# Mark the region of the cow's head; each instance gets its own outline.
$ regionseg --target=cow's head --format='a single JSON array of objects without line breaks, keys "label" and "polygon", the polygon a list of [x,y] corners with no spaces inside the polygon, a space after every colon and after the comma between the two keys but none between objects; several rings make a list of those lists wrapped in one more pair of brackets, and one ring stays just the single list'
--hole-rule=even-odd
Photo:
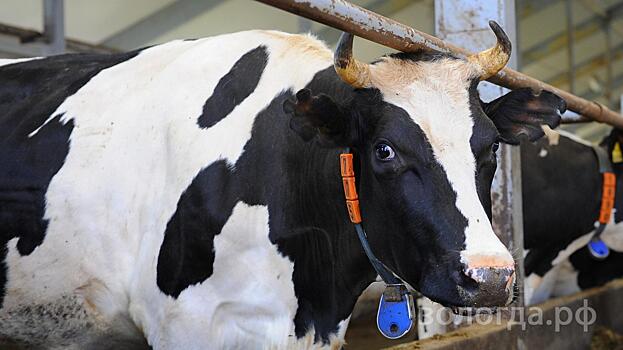
[{"label": "cow's head", "polygon": [[[500,27],[493,22],[492,27],[498,39],[496,47],[464,59],[442,54],[428,53],[398,54],[383,58],[372,64],[360,63],[352,57],[352,35],[343,35],[335,54],[335,69],[342,80],[354,88],[353,98],[345,103],[326,95],[314,95],[313,91],[302,90],[297,93],[297,101],[286,102],[285,109],[292,114],[291,127],[306,139],[314,139],[325,147],[350,148],[356,156],[356,171],[363,223],[375,254],[410,284],[432,299],[447,305],[466,306],[506,305],[513,299],[514,275],[514,258],[493,232],[490,221],[491,215],[490,190],[496,166],[496,153],[499,141],[515,141],[520,133],[533,140],[543,135],[539,124],[546,123],[555,128],[559,121],[559,115],[513,115],[513,105],[506,106],[508,114],[492,118],[483,111],[477,89],[478,82],[494,75],[506,65],[510,54],[510,42]],[[335,181],[341,181],[337,173]]]}]

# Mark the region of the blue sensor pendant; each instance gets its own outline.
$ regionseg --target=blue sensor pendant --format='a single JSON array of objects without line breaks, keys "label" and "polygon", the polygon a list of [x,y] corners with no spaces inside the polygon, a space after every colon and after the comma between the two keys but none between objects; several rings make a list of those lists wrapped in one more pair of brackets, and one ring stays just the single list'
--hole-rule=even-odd
[{"label": "blue sensor pendant", "polygon": [[609,254],[609,249],[607,245],[599,238],[595,236],[588,244],[588,249],[592,257],[598,260],[602,260],[607,258]]},{"label": "blue sensor pendant", "polygon": [[380,299],[377,317],[377,326],[382,335],[390,339],[397,339],[405,335],[411,328],[413,324],[412,301],[404,284],[393,284],[387,286]]}]

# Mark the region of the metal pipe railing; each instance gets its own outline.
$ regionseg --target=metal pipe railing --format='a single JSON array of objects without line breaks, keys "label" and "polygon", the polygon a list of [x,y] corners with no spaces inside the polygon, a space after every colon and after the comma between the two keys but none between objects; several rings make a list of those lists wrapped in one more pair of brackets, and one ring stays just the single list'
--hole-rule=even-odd
[{"label": "metal pipe railing", "polygon": [[[409,52],[421,49],[434,50],[464,57],[471,53],[467,50],[445,42],[440,39],[358,6],[344,0],[255,0],[263,3],[318,22],[400,51]],[[623,115],[615,112],[595,101],[590,101],[509,68],[505,68],[487,81],[513,90],[528,87],[536,91],[547,90],[557,94],[567,102],[568,109],[575,112],[588,119],[617,127],[623,129]]]}]

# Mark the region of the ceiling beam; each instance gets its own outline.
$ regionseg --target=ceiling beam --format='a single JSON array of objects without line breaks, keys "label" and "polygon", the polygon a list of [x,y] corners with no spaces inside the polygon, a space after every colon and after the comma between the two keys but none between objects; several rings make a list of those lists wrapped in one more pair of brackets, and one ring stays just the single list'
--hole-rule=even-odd
[{"label": "ceiling beam", "polygon": [[178,0],[158,10],[154,13],[105,39],[102,42],[103,45],[123,50],[128,50],[143,46],[160,36],[180,26],[181,25],[221,4],[224,0]]},{"label": "ceiling beam", "polygon": [[[606,53],[601,52],[586,59],[575,66],[575,76],[576,78],[590,74],[598,70],[606,67],[607,63]],[[544,80],[555,86],[560,86],[568,83],[568,72],[563,72]],[[623,42],[612,49],[613,54],[612,59],[613,62],[623,58]]]},{"label": "ceiling beam", "polygon": [[[562,30],[556,34],[524,50],[521,54],[521,62],[535,62],[555,52],[566,48],[568,44],[568,39],[566,29],[562,27]],[[603,17],[598,14],[587,19],[576,25],[573,34],[575,40],[579,41],[591,36],[603,28]],[[619,3],[606,10],[610,13],[611,19],[623,14],[623,3]]]},{"label": "ceiling beam", "polygon": [[[0,24],[0,52],[8,54],[17,57],[29,57],[42,56],[47,54],[46,47],[47,43],[44,33],[28,29],[2,24]],[[108,53],[114,53],[119,51],[103,46],[90,44],[82,41],[70,39],[65,39],[66,45],[66,52],[85,52]]]},{"label": "ceiling beam", "polygon": [[517,2],[517,14],[519,18],[525,18],[535,14],[550,6],[559,2],[559,0],[521,0]]}]

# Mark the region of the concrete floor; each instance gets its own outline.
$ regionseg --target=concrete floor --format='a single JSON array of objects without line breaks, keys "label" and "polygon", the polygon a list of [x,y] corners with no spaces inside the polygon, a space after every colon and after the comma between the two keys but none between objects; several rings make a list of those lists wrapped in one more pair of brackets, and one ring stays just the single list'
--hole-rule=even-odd
[{"label": "concrete floor", "polygon": [[[396,350],[465,350],[469,349],[490,350],[506,349],[511,350],[537,349],[558,350],[606,350],[602,347],[595,347],[596,340],[601,340],[608,350],[623,350],[623,337],[618,336],[623,333],[623,278],[610,282],[604,286],[591,289],[576,294],[549,300],[543,304],[535,305],[530,308],[539,307],[542,312],[543,321],[538,324],[525,324],[515,321],[510,323],[482,325],[475,324],[461,328],[456,331],[421,341],[400,344],[391,349]],[[555,330],[555,323],[546,321],[556,319],[557,310],[567,308],[575,315],[582,314],[582,309],[589,305],[596,313],[596,318],[586,328],[579,322],[572,322]],[[534,312],[528,311],[526,319]]]},{"label": "concrete floor", "polygon": [[346,343],[345,350],[374,350],[398,345],[415,341],[417,337],[417,330],[415,326],[403,337],[397,340],[391,340],[386,338],[381,335],[376,326],[375,314],[368,317],[362,318],[352,321],[349,325],[346,335]]}]

